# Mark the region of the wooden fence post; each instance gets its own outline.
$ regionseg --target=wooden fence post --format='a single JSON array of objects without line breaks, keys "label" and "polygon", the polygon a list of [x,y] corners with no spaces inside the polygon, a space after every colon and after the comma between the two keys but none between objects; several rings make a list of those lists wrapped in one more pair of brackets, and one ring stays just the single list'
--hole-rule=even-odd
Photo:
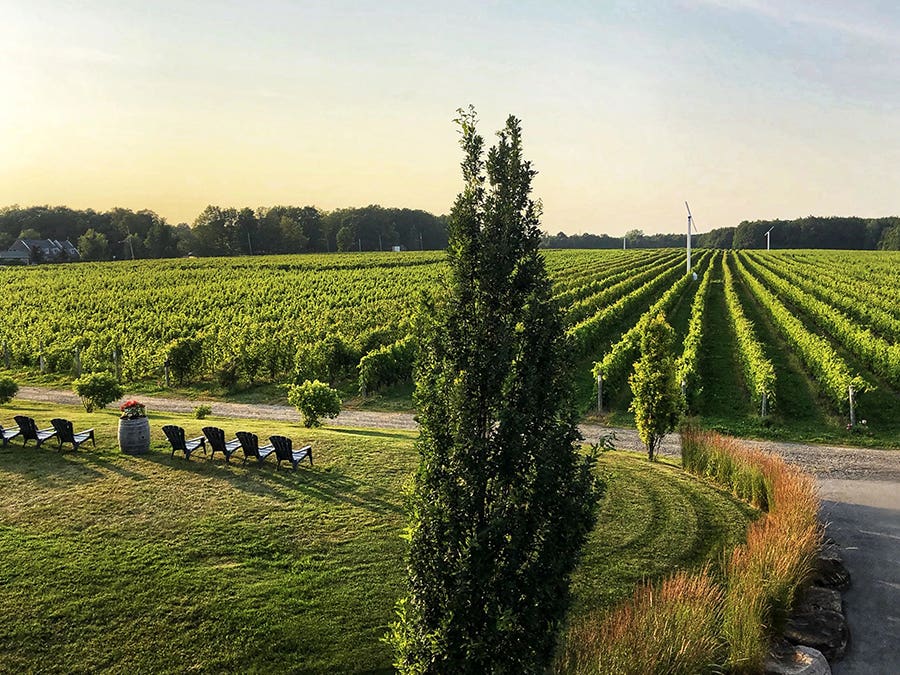
[{"label": "wooden fence post", "polygon": [[768,410],[768,406],[767,393],[765,390],[762,394],[761,409],[761,417],[766,417]]}]

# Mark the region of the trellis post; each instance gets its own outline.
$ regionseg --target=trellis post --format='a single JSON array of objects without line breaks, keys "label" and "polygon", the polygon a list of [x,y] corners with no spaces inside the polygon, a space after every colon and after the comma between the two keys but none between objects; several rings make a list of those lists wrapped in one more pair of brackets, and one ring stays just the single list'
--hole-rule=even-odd
[{"label": "trellis post", "polygon": [[762,395],[761,404],[761,417],[766,417],[768,410],[768,396],[766,391],[763,391]]},{"label": "trellis post", "polygon": [[855,426],[856,422],[855,409],[855,393],[854,388],[851,384],[848,388],[849,400],[850,417],[850,421],[851,427]]},{"label": "trellis post", "polygon": [[44,345],[43,341],[39,341],[39,363],[40,373],[45,375],[46,369],[46,364],[44,354]]},{"label": "trellis post", "polygon": [[74,356],[73,363],[76,377],[80,377],[82,373],[82,367],[80,353],[80,347],[76,346],[73,351],[74,351]]},{"label": "trellis post", "polygon": [[597,402],[598,412],[603,412],[602,397],[602,373],[597,373],[597,387],[598,391]]}]

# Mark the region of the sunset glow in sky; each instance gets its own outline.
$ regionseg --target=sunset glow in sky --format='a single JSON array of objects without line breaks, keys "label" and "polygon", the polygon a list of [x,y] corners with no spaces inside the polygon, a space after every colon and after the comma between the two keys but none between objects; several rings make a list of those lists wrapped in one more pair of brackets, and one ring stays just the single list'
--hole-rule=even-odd
[{"label": "sunset glow in sky", "polygon": [[528,156],[540,173],[533,187],[544,203],[543,227],[552,232],[675,232],[684,228],[684,199],[689,201],[700,231],[754,219],[819,215],[900,216],[900,4],[889,1],[700,0],[631,2],[369,2],[239,1],[193,2],[0,0],[0,206],[47,204],[104,210],[116,206],[153,209],[173,223],[190,222],[206,206],[315,205],[324,209],[375,203],[447,213],[461,185],[454,115],[459,106],[475,104],[485,136],[491,137],[511,112],[522,119]]}]

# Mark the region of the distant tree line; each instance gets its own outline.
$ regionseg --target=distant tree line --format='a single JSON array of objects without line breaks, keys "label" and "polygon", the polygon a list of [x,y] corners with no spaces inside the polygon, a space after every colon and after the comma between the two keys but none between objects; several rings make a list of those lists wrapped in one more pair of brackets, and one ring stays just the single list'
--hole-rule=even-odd
[{"label": "distant tree line", "polygon": [[771,228],[771,247],[781,249],[785,248],[858,249],[866,250],[881,249],[900,250],[900,217],[890,217],[870,219],[855,217],[809,217],[793,220],[742,221],[735,229],[732,248],[755,249],[766,248],[766,232]]},{"label": "distant tree line", "polygon": [[[771,228],[771,249],[800,248],[817,249],[900,250],[900,217],[888,217],[872,219],[853,217],[810,217],[788,220],[743,221],[736,227],[717,228],[694,236],[693,245],[698,248],[732,249],[766,249],[766,232]],[[592,234],[570,235],[561,232],[556,235],[545,235],[541,245],[546,248],[623,248],[623,239],[626,248],[649,248],[680,247],[685,245],[685,233],[645,235],[641,230],[630,230],[623,238]]]},{"label": "distant tree line", "polygon": [[172,225],[153,211],[115,208],[108,211],[78,210],[62,206],[7,207],[0,209],[0,250],[5,250],[18,239],[45,239],[68,240],[75,244],[84,260],[104,260],[130,258],[163,258],[189,255],[214,256],[257,254],[390,250],[397,246],[411,250],[444,248],[447,244],[446,218],[420,210],[387,208],[375,205],[359,208],[347,208],[326,212],[312,206],[282,206],[236,209],[209,205],[201,212],[192,224]]},{"label": "distant tree line", "polygon": [[685,242],[685,234],[656,234],[646,235],[640,230],[635,229],[628,232],[622,237],[614,237],[604,234],[597,235],[588,233],[575,235],[568,235],[563,232],[553,235],[545,234],[541,244],[543,248],[576,249],[607,249],[638,248],[666,248],[683,246]]}]

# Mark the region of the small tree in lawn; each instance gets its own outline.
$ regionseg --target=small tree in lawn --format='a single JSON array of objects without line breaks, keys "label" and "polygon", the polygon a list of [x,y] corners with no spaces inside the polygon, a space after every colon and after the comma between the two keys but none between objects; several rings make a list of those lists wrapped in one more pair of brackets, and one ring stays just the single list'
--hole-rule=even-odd
[{"label": "small tree in lawn", "polygon": [[80,397],[87,412],[89,413],[95,410],[104,408],[110,403],[122,396],[123,390],[113,375],[105,372],[89,373],[73,381],[73,389]]},{"label": "small tree in lawn", "polygon": [[396,647],[397,668],[403,673],[542,673],[549,668],[569,599],[569,580],[580,548],[593,523],[593,511],[599,493],[588,461],[578,453],[576,415],[571,402],[569,353],[562,316],[552,300],[552,288],[538,246],[540,205],[529,198],[534,171],[523,156],[519,121],[511,116],[485,161],[472,109],[460,117],[464,188],[453,208],[449,225],[449,281],[421,311],[415,400],[420,424],[420,463],[412,496],[407,598],[401,602],[390,639]]},{"label": "small tree in lawn", "polygon": [[320,417],[336,418],[340,412],[342,402],[337,391],[326,384],[317,380],[307,380],[300,384],[291,386],[288,395],[288,401],[300,411],[303,417],[303,423],[307,428],[320,426]]},{"label": "small tree in lawn", "polygon": [[676,428],[683,408],[682,395],[676,379],[676,365],[673,350],[674,333],[661,313],[648,322],[641,339],[641,355],[629,380],[633,395],[631,409],[635,414],[635,422],[640,437],[648,451],[649,460],[653,461],[664,436]]}]

